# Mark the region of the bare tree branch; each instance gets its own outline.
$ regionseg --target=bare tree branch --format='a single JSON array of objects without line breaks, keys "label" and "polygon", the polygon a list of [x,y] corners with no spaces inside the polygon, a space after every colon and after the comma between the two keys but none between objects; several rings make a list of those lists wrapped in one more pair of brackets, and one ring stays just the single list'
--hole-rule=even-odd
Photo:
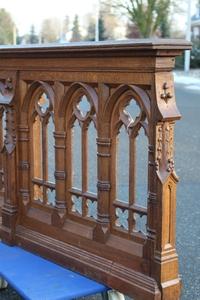
[{"label": "bare tree branch", "polygon": [[170,8],[173,0],[129,0],[123,1],[125,0],[118,0],[114,6],[115,8],[125,12],[129,18],[131,22],[135,24],[138,27],[141,37],[149,37],[155,35],[159,30],[161,35],[161,36],[165,36],[167,31],[169,28],[169,23],[168,16],[169,18]]}]

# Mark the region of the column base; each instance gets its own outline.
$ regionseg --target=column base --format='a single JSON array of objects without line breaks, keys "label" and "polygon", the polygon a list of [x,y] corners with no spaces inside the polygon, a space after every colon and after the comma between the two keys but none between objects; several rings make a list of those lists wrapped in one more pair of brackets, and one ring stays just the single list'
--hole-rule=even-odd
[{"label": "column base", "polygon": [[176,279],[164,282],[161,284],[162,292],[162,300],[178,300],[180,299],[181,291],[182,282],[180,277],[176,278]]},{"label": "column base", "polygon": [[0,236],[3,242],[4,242],[10,245],[15,245],[15,232],[17,220],[17,212],[18,212],[16,207],[6,204],[5,203],[2,209],[2,223],[0,231]]},{"label": "column base", "polygon": [[110,232],[109,225],[104,226],[101,224],[97,223],[97,224],[94,229],[93,234],[93,240],[94,240],[101,243],[106,243],[106,241],[107,241],[110,234]]}]

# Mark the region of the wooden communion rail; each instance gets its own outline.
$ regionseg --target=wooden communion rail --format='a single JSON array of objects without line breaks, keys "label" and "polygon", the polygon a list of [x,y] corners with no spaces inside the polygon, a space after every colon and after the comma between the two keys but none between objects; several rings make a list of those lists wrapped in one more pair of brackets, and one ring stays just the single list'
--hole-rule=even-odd
[{"label": "wooden communion rail", "polygon": [[181,118],[176,106],[172,71],[176,56],[181,54],[183,50],[190,49],[190,44],[180,40],[134,40],[125,42],[82,44],[71,44],[67,46],[10,48],[0,48],[0,60],[1,150],[0,191],[3,198],[1,236],[2,240],[11,245],[17,245],[50,259],[79,272],[137,299],[158,299],[173,300],[180,298],[180,280],[178,270],[178,259],[175,247],[176,188],[177,178],[174,168],[174,129],[175,121]]}]

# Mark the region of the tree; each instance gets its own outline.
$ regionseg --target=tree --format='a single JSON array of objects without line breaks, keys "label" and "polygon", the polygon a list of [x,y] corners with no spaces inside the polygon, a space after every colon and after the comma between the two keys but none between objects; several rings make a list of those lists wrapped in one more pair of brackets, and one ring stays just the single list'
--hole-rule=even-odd
[{"label": "tree", "polygon": [[102,15],[101,14],[98,21],[99,29],[99,40],[102,41],[107,39],[105,26],[104,23],[104,19]]},{"label": "tree", "polygon": [[[96,21],[94,17],[90,15],[88,15],[89,22],[87,30],[87,36],[86,34],[85,40],[90,41],[95,41],[95,33]],[[104,17],[102,13],[100,11],[99,21],[98,19],[99,33],[99,40],[105,40],[107,39],[105,26],[104,21]]]},{"label": "tree", "polygon": [[160,37],[165,38],[170,37],[170,24],[169,19],[170,9],[172,2],[172,1],[168,0],[170,1],[163,0],[164,1],[159,0],[161,1],[158,1],[157,12],[158,16],[157,17],[157,23],[156,25],[158,29],[160,32]]},{"label": "tree", "polygon": [[128,22],[126,29],[126,37],[130,39],[139,38],[140,36],[139,30],[138,30],[137,26],[133,23]]},{"label": "tree", "polygon": [[4,9],[0,9],[0,44],[3,45],[9,44],[13,44],[14,40],[14,26],[15,26],[10,14]]},{"label": "tree", "polygon": [[86,41],[95,41],[95,19],[90,16],[89,17],[89,23],[87,29],[87,34],[85,38]]},{"label": "tree", "polygon": [[71,42],[76,42],[81,41],[81,35],[80,31],[79,20],[78,15],[75,15],[74,22],[73,21],[72,35]]},{"label": "tree", "polygon": [[32,25],[30,31],[28,42],[28,43],[33,44],[37,44],[39,42],[39,38],[38,37],[35,33],[35,29],[34,25]]},{"label": "tree", "polygon": [[129,18],[131,22],[132,22],[138,27],[141,37],[145,38],[153,36],[157,33],[163,37],[169,34],[169,21],[168,19],[172,0],[125,0],[127,1],[122,0],[115,5],[115,7],[121,8],[125,11]]},{"label": "tree", "polygon": [[160,27],[160,37],[165,38],[171,37],[170,36],[170,24],[168,18],[166,18],[168,17],[164,18],[161,20]]},{"label": "tree", "polygon": [[49,43],[58,41],[60,39],[61,29],[60,23],[59,19],[55,18],[48,18],[50,19],[45,19],[42,24],[41,35],[41,39],[42,43]]}]

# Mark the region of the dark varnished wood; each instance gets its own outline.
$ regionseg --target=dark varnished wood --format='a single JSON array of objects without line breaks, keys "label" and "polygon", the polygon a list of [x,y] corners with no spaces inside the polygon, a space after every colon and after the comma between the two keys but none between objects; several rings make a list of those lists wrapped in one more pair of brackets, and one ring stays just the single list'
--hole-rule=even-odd
[{"label": "dark varnished wood", "polygon": [[[0,145],[1,149],[0,166],[0,199],[4,199],[1,211],[2,216],[1,237],[3,241],[12,245],[16,244],[93,278],[137,299],[149,299],[178,300],[180,295],[180,280],[178,270],[178,259],[175,247],[175,230],[176,188],[177,178],[174,167],[174,129],[175,121],[181,118],[176,106],[172,70],[174,66],[175,56],[180,55],[184,49],[190,49],[190,44],[181,40],[161,40],[136,40],[121,42],[86,43],[57,46],[13,47],[0,47],[0,117],[6,115],[5,135],[0,127]],[[148,142],[148,190],[147,208],[139,205],[136,200],[136,138],[142,128],[144,129]],[[126,129],[129,141],[129,194],[127,202],[117,199],[116,160],[118,134],[123,125]],[[88,133],[91,122],[97,133],[96,145],[97,175],[97,194],[88,191],[88,166],[89,160]],[[72,132],[77,119],[81,129],[81,162],[82,182],[79,188],[73,186],[73,157],[72,144],[74,140]],[[47,130],[51,117],[54,123],[53,135],[55,154],[55,183],[48,180],[48,139]],[[134,98],[140,108],[140,115],[134,121],[126,112],[126,108]],[[136,230],[135,214],[147,218],[147,232],[143,233]],[[128,214],[127,229],[117,223],[116,209]],[[83,96],[87,98],[89,109],[85,116],[81,115],[78,104]],[[87,201],[97,205],[97,219],[89,215]],[[82,199],[82,214],[76,211],[73,197]],[[49,205],[47,191],[55,191],[55,205]],[[40,106],[47,100],[47,109]]]}]

